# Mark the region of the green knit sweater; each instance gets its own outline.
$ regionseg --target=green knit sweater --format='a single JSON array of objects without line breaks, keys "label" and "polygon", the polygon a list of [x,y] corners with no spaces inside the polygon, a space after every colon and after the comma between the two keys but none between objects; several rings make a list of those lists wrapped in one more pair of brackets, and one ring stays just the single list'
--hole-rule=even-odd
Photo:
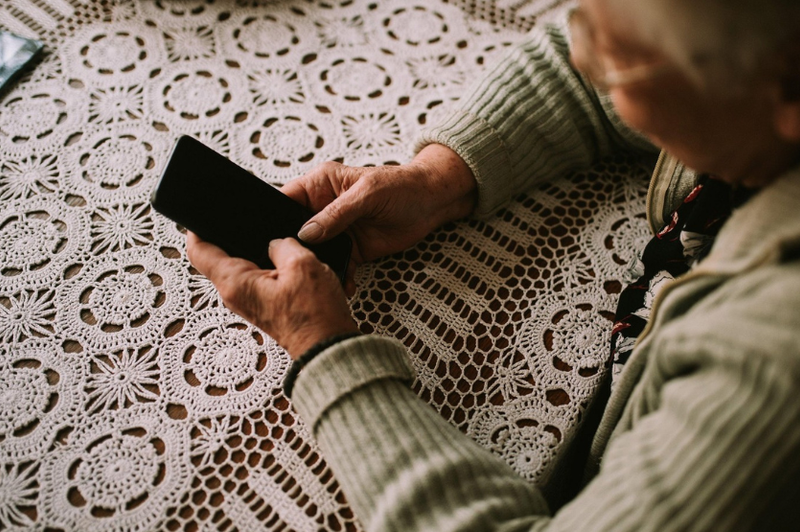
[{"label": "green knit sweater", "polygon": [[[708,258],[689,274],[663,290],[654,305],[650,326],[643,334],[610,399],[594,438],[586,476],[588,484],[567,504],[553,514],[540,490],[449,424],[408,388],[413,375],[404,347],[394,340],[373,336],[354,337],[325,350],[300,373],[293,396],[295,408],[308,423],[351,504],[367,531],[545,530],[567,531],[800,530],[800,260],[800,172],[799,168],[770,185],[733,214],[720,233]],[[567,64],[567,42],[556,28],[534,33],[475,86],[443,124],[428,131],[419,145],[436,141],[454,148],[471,166],[479,185],[478,214],[488,214],[534,183],[587,164],[623,145],[649,147],[610,113],[608,102],[591,91]]]}]

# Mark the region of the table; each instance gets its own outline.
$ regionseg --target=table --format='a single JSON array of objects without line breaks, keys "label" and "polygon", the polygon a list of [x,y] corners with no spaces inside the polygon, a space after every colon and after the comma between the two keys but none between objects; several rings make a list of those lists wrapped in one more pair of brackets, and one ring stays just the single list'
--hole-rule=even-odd
[{"label": "table", "polygon": [[[11,0],[0,6],[0,26],[46,41],[46,58],[0,100],[0,528],[83,530],[361,530],[309,432],[280,390],[289,357],[266,335],[226,310],[209,282],[188,265],[181,229],[151,210],[147,199],[176,136],[191,134],[276,186],[331,158],[356,166],[407,162],[414,136],[460,97],[466,85],[541,16],[552,16],[560,1],[510,1],[296,0],[290,2],[209,0]],[[627,263],[649,236],[643,213],[648,166],[624,155],[531,191],[486,221],[468,220],[442,228],[409,251],[360,267],[352,309],[363,331],[393,336],[406,344],[418,376],[412,388],[442,416],[501,457],[531,482],[547,484],[608,368],[608,332]]]}]

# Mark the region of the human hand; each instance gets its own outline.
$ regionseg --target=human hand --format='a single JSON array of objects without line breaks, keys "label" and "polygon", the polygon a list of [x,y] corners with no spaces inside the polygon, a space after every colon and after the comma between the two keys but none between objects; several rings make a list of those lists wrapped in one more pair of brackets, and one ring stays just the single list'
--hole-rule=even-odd
[{"label": "human hand", "polygon": [[226,306],[231,310],[267,333],[295,359],[317,343],[335,335],[358,331],[339,280],[331,268],[319,261],[313,253],[293,239],[274,240],[270,243],[269,256],[275,266],[275,270],[263,270],[253,263],[244,259],[231,257],[220,248],[202,240],[193,233],[187,231],[187,254],[194,267],[214,284]]},{"label": "human hand", "polygon": [[[476,198],[476,183],[471,171],[464,161],[452,150],[440,144],[432,144],[425,147],[412,162],[405,165],[368,168],[352,167],[333,162],[324,163],[305,175],[286,184],[281,190],[287,195],[318,213],[305,224],[298,235],[304,242],[315,243],[325,241],[347,229],[353,239],[352,261],[359,263],[407,249],[442,224],[468,215],[473,210]],[[353,289],[352,268],[348,273],[348,287]]]}]

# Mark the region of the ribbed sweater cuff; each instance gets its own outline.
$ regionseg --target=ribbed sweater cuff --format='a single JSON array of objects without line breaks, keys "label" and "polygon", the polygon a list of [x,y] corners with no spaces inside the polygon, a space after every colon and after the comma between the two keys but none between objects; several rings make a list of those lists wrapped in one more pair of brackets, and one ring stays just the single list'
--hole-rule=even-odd
[{"label": "ribbed sweater cuff", "polygon": [[410,384],[414,377],[414,372],[409,363],[404,346],[395,340],[376,336],[359,336],[335,344],[318,355],[304,368],[297,378],[292,399],[295,409],[313,431],[322,415],[341,398],[354,391],[373,382],[388,379],[397,379]]},{"label": "ribbed sweater cuff", "polygon": [[478,186],[478,202],[473,215],[479,217],[486,217],[509,200],[506,189],[498,184],[506,180],[502,177],[511,175],[512,168],[508,152],[500,135],[491,125],[479,116],[462,111],[453,111],[440,125],[423,131],[415,144],[415,154],[427,145],[435,143],[445,145],[454,151],[465,161],[472,171]]}]

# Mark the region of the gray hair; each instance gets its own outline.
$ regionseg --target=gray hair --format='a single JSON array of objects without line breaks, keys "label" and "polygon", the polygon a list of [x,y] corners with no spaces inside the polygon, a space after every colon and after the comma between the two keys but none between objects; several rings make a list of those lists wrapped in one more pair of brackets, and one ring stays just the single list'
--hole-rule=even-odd
[{"label": "gray hair", "polygon": [[[605,0],[636,23],[636,35],[658,48],[700,87],[717,90],[736,90],[744,86],[761,72],[762,68],[769,68],[781,61],[797,61],[797,55],[800,50],[800,0]],[[788,68],[800,68],[796,63]]]}]

